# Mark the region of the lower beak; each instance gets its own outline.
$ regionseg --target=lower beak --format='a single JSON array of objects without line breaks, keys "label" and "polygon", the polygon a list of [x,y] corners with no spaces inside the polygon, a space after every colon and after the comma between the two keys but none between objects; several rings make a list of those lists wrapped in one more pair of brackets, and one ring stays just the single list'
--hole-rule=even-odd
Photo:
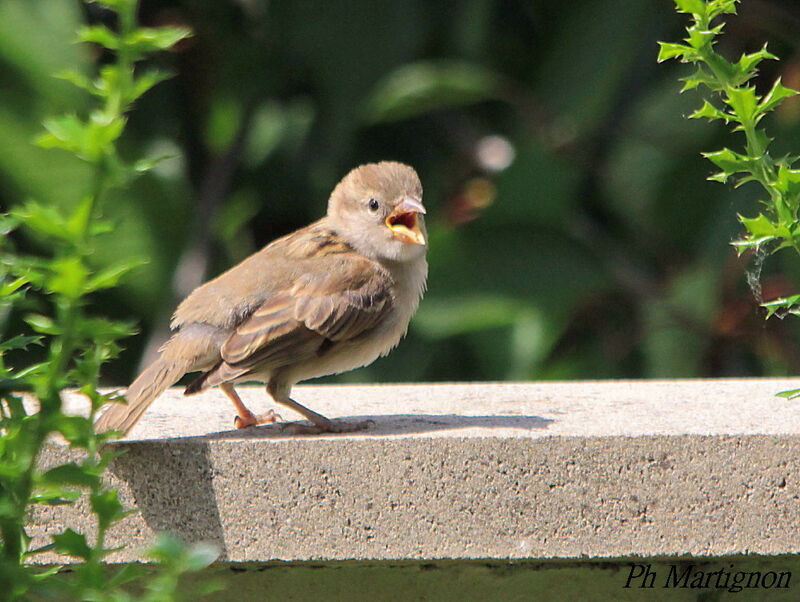
[{"label": "lower beak", "polygon": [[426,241],[425,236],[419,226],[420,214],[424,214],[426,210],[420,201],[411,197],[407,197],[400,202],[395,208],[393,212],[386,218],[385,222],[394,237],[404,242],[414,244],[425,245]]}]

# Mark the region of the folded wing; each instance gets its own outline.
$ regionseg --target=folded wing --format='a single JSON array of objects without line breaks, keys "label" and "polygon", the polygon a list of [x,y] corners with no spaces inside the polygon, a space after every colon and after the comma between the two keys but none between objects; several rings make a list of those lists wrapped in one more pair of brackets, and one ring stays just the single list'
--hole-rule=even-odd
[{"label": "folded wing", "polygon": [[346,256],[333,255],[321,270],[318,257],[316,269],[305,271],[287,290],[277,291],[259,306],[238,326],[221,347],[222,362],[187,388],[187,392],[193,392],[234,379],[252,372],[273,372],[284,366],[304,361],[328,352],[336,346],[363,337],[377,326],[392,308],[391,277],[380,264],[356,255]]}]

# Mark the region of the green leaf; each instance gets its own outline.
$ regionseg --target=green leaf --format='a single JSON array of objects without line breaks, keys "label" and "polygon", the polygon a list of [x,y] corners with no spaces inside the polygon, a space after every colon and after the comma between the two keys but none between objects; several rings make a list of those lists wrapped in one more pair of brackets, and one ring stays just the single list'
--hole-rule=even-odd
[{"label": "green leaf", "polygon": [[64,115],[62,116],[45,119],[43,123],[45,128],[56,140],[65,144],[70,148],[81,148],[85,134],[85,124],[75,115]]},{"label": "green leaf", "polygon": [[367,102],[366,117],[370,122],[398,121],[439,109],[474,104],[498,97],[499,89],[499,79],[496,74],[475,64],[450,61],[416,63],[404,66],[391,73],[377,85]]},{"label": "green leaf", "polygon": [[412,328],[430,338],[444,338],[486,329],[512,325],[516,322],[521,311],[525,310],[525,305],[514,299],[500,296],[475,295],[433,300],[425,304],[413,322]]},{"label": "green leaf", "polygon": [[80,241],[88,230],[89,225],[91,218],[91,212],[94,204],[92,197],[87,195],[82,198],[64,224],[64,228],[68,231],[71,240]]},{"label": "green leaf", "polygon": [[51,206],[42,205],[34,201],[28,201],[20,208],[13,210],[12,215],[20,221],[24,226],[45,237],[58,239],[74,243],[74,239],[66,224],[66,220],[58,210]]},{"label": "green leaf", "polygon": [[702,29],[697,26],[693,26],[687,29],[689,35],[686,40],[692,48],[699,50],[711,44],[715,36],[722,31],[724,24],[721,24],[709,30]]},{"label": "green leaf", "polygon": [[739,121],[747,123],[754,120],[758,104],[758,98],[755,91],[755,87],[751,86],[745,86],[747,87],[731,88],[727,89],[727,97],[725,101],[734,111],[738,117]]},{"label": "green leaf", "polygon": [[754,218],[747,218],[738,214],[738,219],[744,226],[748,233],[746,238],[731,243],[736,249],[740,256],[747,248],[756,248],[769,241],[780,239],[789,239],[792,235],[788,228],[784,225],[771,221],[765,214],[760,214]]},{"label": "green leaf", "polygon": [[114,340],[132,335],[137,332],[134,322],[122,321],[114,321],[103,318],[94,318],[85,318],[80,321],[77,327],[81,334],[89,339],[94,339],[97,344],[110,340]]},{"label": "green leaf", "polygon": [[184,566],[187,571],[194,572],[202,570],[211,565],[219,556],[220,552],[216,547],[210,544],[200,542],[192,545],[188,551],[186,561]]},{"label": "green leaf", "polygon": [[138,579],[149,573],[146,567],[140,564],[129,563],[123,565],[121,569],[114,574],[105,584],[106,591],[112,591],[120,586]]},{"label": "green leaf", "polygon": [[64,296],[69,299],[76,299],[87,292],[86,285],[87,279],[89,275],[89,271],[81,258],[77,256],[69,256],[71,257],[56,258],[51,263],[51,268],[52,274],[46,283],[46,287],[49,292]]},{"label": "green leaf", "polygon": [[132,165],[132,169],[138,173],[145,173],[153,169],[163,162],[170,159],[174,159],[177,155],[161,155],[163,156],[139,159]]},{"label": "green leaf", "polygon": [[125,45],[137,52],[148,52],[169,49],[181,40],[190,37],[192,34],[190,29],[181,27],[169,27],[149,28],[139,27],[126,37],[124,41]]},{"label": "green leaf", "polygon": [[659,50],[657,62],[663,62],[672,58],[678,58],[682,62],[690,62],[698,59],[700,55],[698,53],[693,47],[682,44],[663,42],[658,42]]},{"label": "green leaf", "polygon": [[3,282],[0,286],[0,300],[10,296],[30,281],[27,276],[21,276],[9,282]]},{"label": "green leaf", "polygon": [[85,160],[92,162],[97,160],[103,152],[110,151],[109,147],[110,143],[118,138],[124,128],[126,121],[124,117],[116,114],[107,114],[101,111],[94,111],[90,116],[89,121],[85,123],[72,114],[45,120],[43,124],[47,132],[35,140],[37,144],[45,148],[60,148],[73,153]]},{"label": "green leaf", "polygon": [[32,344],[39,344],[42,338],[38,336],[28,336],[18,335],[0,343],[0,353],[12,349],[19,349],[23,350]]},{"label": "green leaf", "polygon": [[[5,380],[4,384],[10,384],[10,391],[19,390],[31,390],[31,382],[24,382],[31,379],[28,377],[33,377],[45,372],[47,367],[47,363],[36,363],[21,369],[15,370],[12,377]],[[3,390],[3,386],[0,384],[0,390]],[[7,388],[4,393],[9,390]],[[9,401],[7,397],[5,401]]]},{"label": "green leaf", "polygon": [[182,571],[194,572],[205,569],[219,557],[219,551],[215,546],[205,543],[194,544],[187,548],[178,538],[170,534],[164,533],[158,535],[155,545],[148,551],[147,555],[154,560],[166,566],[173,567]]},{"label": "green leaf", "polygon": [[160,563],[167,563],[181,556],[184,551],[184,547],[180,540],[174,536],[167,533],[159,533],[156,542],[146,555]]},{"label": "green leaf", "polygon": [[118,498],[117,491],[113,489],[94,493],[90,497],[90,505],[93,512],[98,516],[98,523],[101,528],[107,528],[113,522],[122,518],[126,515]]},{"label": "green leaf", "polygon": [[40,478],[42,483],[46,485],[69,485],[89,487],[95,486],[99,480],[98,476],[90,471],[73,462],[69,462],[55,467],[42,474]]},{"label": "green leaf", "polygon": [[52,318],[39,314],[28,314],[23,318],[25,321],[33,330],[42,334],[53,335],[57,335],[63,333],[62,328],[53,321]]},{"label": "green leaf", "polygon": [[775,82],[770,90],[762,99],[758,107],[758,112],[763,113],[767,112],[778,106],[784,99],[795,96],[800,92],[783,86],[779,77]]},{"label": "green leaf", "polygon": [[75,490],[71,491],[49,486],[46,490],[38,491],[33,494],[30,499],[33,504],[47,505],[52,506],[72,504],[80,498],[82,492]]},{"label": "green leaf", "polygon": [[110,50],[117,50],[120,45],[119,36],[108,28],[103,25],[93,25],[80,28],[76,39],[80,42],[96,43]]},{"label": "green leaf", "polygon": [[680,79],[684,84],[680,91],[681,92],[694,89],[700,85],[704,85],[710,89],[715,90],[723,89],[722,86],[714,75],[705,70],[702,66],[699,66],[692,75]]},{"label": "green leaf", "polygon": [[60,414],[48,426],[63,435],[65,439],[73,445],[79,446],[84,445],[93,434],[92,424],[86,417]]},{"label": "green leaf", "polygon": [[736,5],[739,0],[710,0],[707,4],[707,14],[709,19],[712,19],[720,14],[736,14]]},{"label": "green leaf", "polygon": [[91,236],[95,236],[115,231],[115,225],[111,221],[105,220],[100,220],[96,219],[90,223],[89,228],[89,233]]},{"label": "green leaf", "polygon": [[135,258],[105,269],[89,279],[86,285],[86,291],[92,291],[116,286],[121,278],[130,271],[147,263],[145,259]]},{"label": "green leaf", "polygon": [[800,389],[795,389],[793,390],[789,390],[780,392],[775,395],[777,396],[789,399],[795,399],[800,397]]},{"label": "green leaf", "polygon": [[721,149],[723,150],[707,153],[700,153],[706,158],[712,162],[722,170],[728,176],[742,172],[749,172],[753,169],[754,160],[748,156],[737,153],[727,148]]},{"label": "green leaf", "polygon": [[[757,142],[760,147],[766,151],[767,148],[773,140],[773,138],[768,136],[765,130],[756,128],[753,132],[753,135]],[[736,128],[734,131],[738,131]]]},{"label": "green leaf", "polygon": [[66,69],[55,74],[54,77],[70,82],[77,87],[86,91],[92,94],[97,94],[97,90],[92,80],[84,74],[72,69]]},{"label": "green leaf", "polygon": [[123,86],[122,82],[127,76],[117,64],[109,64],[99,68],[98,76],[94,83],[95,88],[99,96],[104,97],[118,93]]},{"label": "green leaf", "polygon": [[731,120],[731,117],[726,113],[716,107],[707,100],[704,100],[702,107],[691,114],[688,118],[692,119],[705,118],[710,121],[718,119],[722,120],[727,123]]},{"label": "green leaf", "polygon": [[7,214],[0,214],[0,235],[4,236],[9,234],[18,227],[19,223],[19,218],[15,216]]},{"label": "green leaf", "polygon": [[120,9],[125,5],[129,4],[133,0],[92,0],[92,2],[110,9],[116,12]]},{"label": "green leaf", "polygon": [[734,247],[737,253],[737,256],[741,256],[746,250],[751,248],[758,249],[761,245],[774,239],[771,235],[757,239],[753,239],[751,238],[733,241],[729,244]]},{"label": "green leaf", "polygon": [[91,556],[93,552],[86,541],[85,535],[80,534],[69,528],[59,534],[52,536],[56,551],[60,554],[81,558],[87,561]]},{"label": "green leaf", "polygon": [[701,0],[674,0],[677,7],[677,12],[699,15],[706,15],[706,4]]},{"label": "green leaf", "polygon": [[786,202],[792,206],[796,205],[797,201],[800,197],[800,170],[788,167],[785,163],[781,163],[778,168],[775,184],[776,189],[781,192]]},{"label": "green leaf", "polygon": [[755,176],[751,175],[744,175],[737,178],[733,184],[734,188],[738,188],[743,185],[749,182],[756,182],[759,180]]},{"label": "green leaf", "polygon": [[35,143],[44,148],[59,148],[73,153],[86,160],[90,159],[84,155],[84,151],[87,133],[87,125],[74,115],[65,115],[59,117],[55,117],[44,120],[43,125],[47,132],[36,138]]},{"label": "green leaf", "polygon": [[749,218],[739,215],[738,219],[747,230],[750,236],[755,238],[766,237],[776,237],[787,238],[792,235],[786,226],[772,221],[764,214],[760,214],[754,218]]},{"label": "green leaf", "polygon": [[126,119],[122,116],[108,114],[102,111],[95,111],[91,114],[86,134],[82,154],[91,161],[105,153],[113,154],[113,148],[110,144],[120,136],[126,123]]},{"label": "green leaf", "polygon": [[142,95],[155,85],[171,77],[171,74],[167,72],[155,69],[152,69],[139,75],[135,78],[130,100],[134,100]]},{"label": "green leaf", "polygon": [[761,304],[761,306],[767,309],[767,318],[772,316],[781,311],[796,314],[800,313],[800,309],[798,307],[800,304],[800,295],[793,295],[793,296],[778,298]]},{"label": "green leaf", "polygon": [[739,60],[734,66],[739,76],[745,79],[739,79],[740,84],[756,75],[755,67],[764,59],[778,60],[776,56],[767,51],[767,43],[759,51],[749,54],[744,53]]}]

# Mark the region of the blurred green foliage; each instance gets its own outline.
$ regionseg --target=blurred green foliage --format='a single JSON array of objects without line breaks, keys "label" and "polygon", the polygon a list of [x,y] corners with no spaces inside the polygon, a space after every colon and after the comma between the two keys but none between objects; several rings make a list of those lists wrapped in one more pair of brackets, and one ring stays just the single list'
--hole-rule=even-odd
[{"label": "blurred green foliage", "polygon": [[[687,74],[681,65],[656,65],[657,41],[681,38],[683,22],[664,0],[423,1],[268,2],[261,0],[146,0],[139,14],[144,25],[185,25],[195,34],[159,60],[177,75],[142,98],[120,141],[122,157],[170,157],[117,195],[108,207],[116,232],[101,243],[93,259],[98,269],[131,257],[147,257],[150,261],[119,287],[98,294],[101,314],[139,321],[141,332],[105,376],[107,384],[127,385],[145,350],[157,348],[176,302],[192,288],[278,236],[322,216],[330,189],[352,166],[368,161],[392,159],[415,165],[423,181],[431,236],[429,289],[406,339],[392,355],[339,381],[370,381],[656,377],[780,374],[800,370],[799,325],[764,318],[747,284],[746,272],[755,277],[760,258],[747,255],[738,260],[729,243],[742,235],[735,214],[754,215],[758,192],[751,183],[734,191],[704,180],[713,170],[699,152],[725,146],[725,126],[683,120],[699,103],[693,92],[675,94],[675,78]],[[3,0],[0,8],[0,202],[6,208],[20,206],[30,197],[62,208],[91,187],[90,173],[78,159],[31,146],[42,119],[85,103],[71,85],[49,75],[68,68],[88,73],[95,51],[71,42],[78,24],[107,25],[104,14],[80,2]],[[760,49],[765,40],[782,61],[765,63],[756,84],[760,93],[779,76],[791,87],[800,82],[800,5],[794,0],[744,0],[717,48],[730,59]],[[800,102],[788,100],[769,119],[778,154],[800,147]],[[798,268],[776,255],[759,276],[765,299],[797,290]],[[6,336],[18,331],[19,315],[0,316]],[[35,250],[38,240],[21,238],[15,244]]]},{"label": "blurred green foliage", "polygon": [[[163,535],[150,552],[158,567],[144,582],[141,567],[130,564],[106,572],[103,560],[116,549],[106,547],[106,530],[130,513],[120,503],[117,491],[106,486],[101,476],[114,458],[125,452],[104,447],[111,434],[94,432],[93,421],[100,406],[119,399],[117,394],[98,391],[101,366],[120,352],[116,341],[134,334],[130,324],[87,313],[93,293],[118,286],[121,277],[142,262],[129,260],[113,264],[96,260],[95,242],[113,232],[113,224],[102,220],[104,205],[115,189],[128,185],[139,174],[153,168],[158,161],[149,159],[129,163],[120,157],[116,143],[126,126],[128,110],[142,94],[165,76],[157,71],[136,69],[148,53],[165,50],[190,34],[185,28],[142,28],[136,26],[137,0],[97,0],[94,5],[118,21],[114,31],[101,25],[79,25],[74,33],[78,41],[95,44],[114,53],[90,75],[70,69],[59,75],[95,98],[89,110],[48,117],[37,140],[40,147],[60,149],[83,161],[91,169],[90,187],[75,198],[69,208],[29,200],[9,213],[0,213],[0,309],[7,318],[11,310],[37,310],[22,317],[31,330],[28,334],[3,338],[0,344],[0,580],[3,600],[53,599],[125,602],[134,598],[120,587],[136,580],[145,592],[141,600],[177,600],[192,597],[180,581],[183,574],[204,568],[216,558],[217,552],[205,544],[187,547],[171,536]],[[26,525],[33,506],[71,504],[83,498],[94,521],[94,533],[79,532],[57,524],[47,543],[36,541]],[[44,444],[55,436],[82,453],[78,459],[43,468],[38,465]],[[78,390],[90,401],[88,416],[64,413],[62,394],[65,389]],[[57,567],[43,568],[31,560],[44,552],[70,557],[75,562],[63,577]],[[43,251],[35,254],[20,253],[11,243],[16,228],[27,233]],[[19,366],[6,365],[6,353],[30,354],[31,346],[40,346],[44,358]],[[21,392],[31,393],[38,411],[27,406]]]}]

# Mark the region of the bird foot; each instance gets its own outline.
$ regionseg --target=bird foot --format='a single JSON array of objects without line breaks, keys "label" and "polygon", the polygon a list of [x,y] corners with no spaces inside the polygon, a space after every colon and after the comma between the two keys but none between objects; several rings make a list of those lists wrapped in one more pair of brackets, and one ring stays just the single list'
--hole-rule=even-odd
[{"label": "bird foot", "polygon": [[313,435],[328,433],[343,433],[354,432],[368,429],[376,423],[371,420],[352,422],[337,420],[329,420],[324,423],[318,424],[312,424],[293,422],[282,425],[280,429],[284,432],[292,434]]},{"label": "bird foot", "polygon": [[283,420],[283,418],[273,410],[271,409],[267,412],[257,416],[248,411],[244,416],[240,415],[237,415],[234,420],[234,425],[236,429],[241,429],[262,424],[271,424]]}]

